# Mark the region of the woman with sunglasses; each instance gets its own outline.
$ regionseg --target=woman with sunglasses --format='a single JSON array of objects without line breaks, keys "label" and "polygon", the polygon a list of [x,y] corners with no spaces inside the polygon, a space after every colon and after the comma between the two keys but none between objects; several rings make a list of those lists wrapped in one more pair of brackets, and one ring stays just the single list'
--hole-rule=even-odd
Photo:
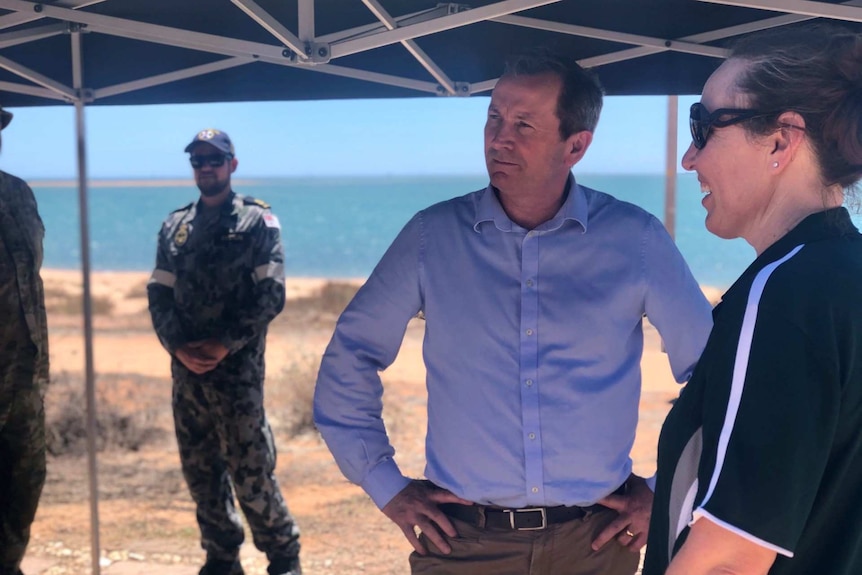
[{"label": "woman with sunglasses", "polygon": [[811,27],[770,33],[743,40],[705,84],[701,102],[691,106],[692,143],[682,161],[684,168],[695,171],[702,188],[707,230],[723,238],[743,237],[756,250],[757,258],[725,294],[714,312],[714,327],[697,368],[667,418],[659,441],[658,478],[643,575],[762,574],[777,575],[862,574],[862,304],[862,238],[842,205],[862,177],[862,36],[833,28]]}]

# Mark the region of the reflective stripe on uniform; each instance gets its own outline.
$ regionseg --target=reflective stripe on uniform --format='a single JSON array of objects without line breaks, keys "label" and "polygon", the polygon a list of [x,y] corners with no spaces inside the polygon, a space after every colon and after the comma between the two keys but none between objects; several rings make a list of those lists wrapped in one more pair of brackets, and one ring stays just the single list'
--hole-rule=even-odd
[{"label": "reflective stripe on uniform", "polygon": [[262,265],[256,267],[254,271],[254,279],[256,283],[264,279],[269,278],[279,280],[283,278],[284,274],[284,267],[282,263],[270,262],[269,263]]},{"label": "reflective stripe on uniform", "polygon": [[170,272],[163,270],[159,269],[155,269],[152,274],[150,279],[148,283],[155,283],[166,286],[166,287],[173,288],[176,282],[176,275]]}]

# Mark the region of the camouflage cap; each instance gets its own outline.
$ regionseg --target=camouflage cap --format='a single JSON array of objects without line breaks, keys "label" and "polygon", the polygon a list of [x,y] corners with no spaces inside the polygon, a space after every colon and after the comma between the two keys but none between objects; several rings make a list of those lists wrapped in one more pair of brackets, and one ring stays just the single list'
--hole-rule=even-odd
[{"label": "camouflage cap", "polygon": [[0,108],[0,130],[5,129],[11,121],[13,117],[12,113],[7,111]]},{"label": "camouflage cap", "polygon": [[208,128],[197,133],[191,143],[187,145],[184,151],[189,153],[196,143],[206,143],[211,145],[226,154],[235,155],[234,147],[228,135],[220,130]]}]

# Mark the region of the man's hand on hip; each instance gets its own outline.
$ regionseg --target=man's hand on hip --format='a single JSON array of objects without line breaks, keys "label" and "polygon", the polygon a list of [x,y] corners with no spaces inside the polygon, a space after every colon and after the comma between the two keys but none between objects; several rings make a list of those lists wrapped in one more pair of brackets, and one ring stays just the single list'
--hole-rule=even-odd
[{"label": "man's hand on hip", "polygon": [[591,545],[594,550],[598,550],[614,538],[621,544],[636,552],[640,550],[646,543],[653,501],[653,493],[643,478],[632,474],[627,481],[627,488],[624,494],[618,495],[611,494],[596,503],[617,511],[618,515],[596,538]]},{"label": "man's hand on hip", "polygon": [[448,554],[452,550],[440,531],[451,537],[457,536],[457,532],[449,519],[437,506],[441,503],[455,503],[471,506],[472,502],[461,499],[449,491],[438,487],[427,481],[413,480],[382,508],[382,512],[400,527],[405,536],[419,554],[424,555],[428,552],[415,532],[415,527],[419,528],[434,545],[444,553]]}]

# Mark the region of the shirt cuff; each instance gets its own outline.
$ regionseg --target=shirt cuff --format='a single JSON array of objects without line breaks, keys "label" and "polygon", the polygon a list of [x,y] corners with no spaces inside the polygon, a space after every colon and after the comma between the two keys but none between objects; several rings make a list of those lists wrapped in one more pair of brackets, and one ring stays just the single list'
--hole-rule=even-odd
[{"label": "shirt cuff", "polygon": [[382,509],[389,501],[410,483],[410,479],[402,475],[396,463],[391,458],[387,458],[374,467],[368,474],[360,485],[371,498],[378,508]]},{"label": "shirt cuff", "polygon": [[721,527],[761,547],[763,547],[780,555],[790,558],[794,558],[794,552],[769,542],[753,535],[737,527],[719,519],[701,507],[693,510],[693,518],[689,523],[689,527],[693,526],[699,519],[704,518]]}]

